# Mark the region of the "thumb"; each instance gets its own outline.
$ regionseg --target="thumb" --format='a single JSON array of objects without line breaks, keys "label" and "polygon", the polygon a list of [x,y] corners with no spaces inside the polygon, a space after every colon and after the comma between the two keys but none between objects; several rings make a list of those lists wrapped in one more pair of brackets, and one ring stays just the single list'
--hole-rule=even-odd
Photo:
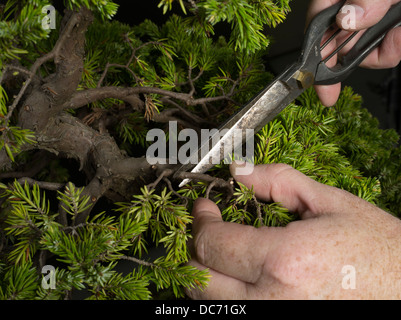
[{"label": "thumb", "polygon": [[400,1],[398,0],[348,0],[344,5],[340,11],[337,16],[337,23],[342,29],[349,30],[362,30],[370,27],[374,25],[380,21],[386,14],[392,5]]},{"label": "thumb", "polygon": [[[302,174],[298,171],[287,165],[283,164],[279,164],[261,165],[255,166],[254,170],[251,175],[236,176],[236,170],[237,163],[233,162],[230,167],[231,172],[236,181],[241,183],[250,188],[253,186],[256,197],[264,201],[269,201],[278,202],[291,211],[299,213],[303,218],[318,215],[327,208],[319,208],[320,201],[316,202],[316,199],[322,199],[320,192],[324,195],[330,193],[323,191],[326,186],[322,186],[316,182]],[[324,205],[328,201],[323,201]]]}]

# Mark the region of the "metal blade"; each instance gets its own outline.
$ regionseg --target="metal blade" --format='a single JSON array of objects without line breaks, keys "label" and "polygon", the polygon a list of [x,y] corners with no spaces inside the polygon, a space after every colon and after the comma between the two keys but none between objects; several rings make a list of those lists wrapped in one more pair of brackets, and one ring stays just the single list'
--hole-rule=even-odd
[{"label": "metal blade", "polygon": [[[292,66],[271,84],[261,92],[223,125],[218,132],[201,146],[198,151],[198,155],[201,155],[201,159],[197,165],[190,171],[194,173],[204,173],[227,157],[227,146],[231,146],[231,150],[234,150],[242,145],[245,140],[247,129],[255,129],[254,134],[256,133],[279,114],[282,110],[304,91],[297,81],[297,74],[299,71],[296,66]],[[183,165],[177,172],[190,170],[193,165]],[[186,179],[180,185],[181,188],[191,180]],[[239,131],[242,135],[242,139],[238,139]],[[203,150],[210,150],[205,155]],[[215,141],[219,142],[212,144]]]}]

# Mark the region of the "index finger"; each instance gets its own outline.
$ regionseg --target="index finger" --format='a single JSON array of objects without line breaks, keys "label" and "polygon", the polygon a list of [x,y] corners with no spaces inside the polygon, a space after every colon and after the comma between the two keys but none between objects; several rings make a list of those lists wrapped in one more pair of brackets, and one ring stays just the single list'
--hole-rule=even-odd
[{"label": "index finger", "polygon": [[288,165],[282,164],[257,165],[254,169],[251,175],[235,176],[235,169],[237,164],[235,162],[231,165],[230,169],[235,179],[249,188],[253,186],[255,194],[258,198],[264,201],[271,201],[280,203],[292,212],[300,215],[302,219],[306,219],[324,215],[333,214],[352,213],[355,207],[355,203],[359,203],[363,200],[343,190],[322,184],[310,178]]},{"label": "index finger", "polygon": [[324,1],[320,0],[311,0],[307,14],[306,21],[306,25],[308,25],[315,16],[322,11],[341,1],[342,0],[328,0]]}]

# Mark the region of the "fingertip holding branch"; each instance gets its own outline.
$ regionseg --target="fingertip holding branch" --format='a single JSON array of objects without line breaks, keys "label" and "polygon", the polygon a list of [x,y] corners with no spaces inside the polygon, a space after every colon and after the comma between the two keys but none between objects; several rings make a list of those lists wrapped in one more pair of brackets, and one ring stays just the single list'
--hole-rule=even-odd
[{"label": "fingertip holding branch", "polygon": [[236,160],[232,162],[230,166],[230,173],[231,173],[233,177],[239,176],[243,176],[250,175],[253,173],[255,166],[254,164],[246,161],[240,160]]}]

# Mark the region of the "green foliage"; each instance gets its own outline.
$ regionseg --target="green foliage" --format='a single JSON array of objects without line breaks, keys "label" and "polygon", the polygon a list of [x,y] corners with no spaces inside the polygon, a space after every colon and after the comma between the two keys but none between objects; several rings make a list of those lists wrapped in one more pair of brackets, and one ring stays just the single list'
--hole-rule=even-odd
[{"label": "green foliage", "polygon": [[[108,22],[95,21],[90,27],[87,33],[87,54],[80,88],[95,88],[103,74],[104,68],[109,64],[113,64],[105,75],[102,84],[113,86],[121,84],[132,86],[156,87],[175,92],[187,92],[191,90],[190,76],[194,87],[194,98],[223,96],[233,92],[233,100],[243,103],[250,99],[254,93],[260,89],[261,83],[266,83],[272,79],[271,74],[265,72],[263,64],[263,50],[250,54],[235,50],[232,46],[228,45],[224,37],[212,38],[207,36],[201,26],[192,22],[187,18],[172,15],[165,24],[160,26],[147,19],[138,26],[131,28],[114,21]],[[121,148],[127,149],[125,143],[132,145],[146,146],[145,138],[149,127],[138,112],[134,111],[119,121],[116,130],[122,142]],[[159,95],[146,95],[145,120],[152,120],[153,115],[172,107],[161,102]],[[106,99],[92,104],[92,108],[99,108],[112,111],[119,102],[111,99]],[[201,106],[188,108],[194,112],[201,111]],[[218,121],[223,121],[228,115],[223,113]],[[224,107],[224,105],[219,106],[216,102],[216,107]],[[130,72],[124,66],[130,67]]]},{"label": "green foliage", "polygon": [[118,5],[112,1],[102,0],[69,0],[64,2],[66,8],[73,10],[77,8],[85,7],[98,14],[101,19],[111,19],[116,13],[118,9]]},{"label": "green foliage", "polygon": [[261,50],[267,47],[270,42],[263,32],[264,25],[275,26],[283,21],[287,12],[289,11],[289,1],[255,1],[237,0],[226,2],[224,1],[214,0],[212,1],[204,1],[199,4],[199,8],[204,10],[208,22],[214,25],[222,21],[230,23],[233,31],[231,35],[230,41],[236,49],[249,53]]},{"label": "green foliage", "polygon": [[81,196],[83,189],[76,189],[74,185],[71,182],[66,185],[64,193],[58,191],[59,195],[57,198],[59,200],[63,210],[67,213],[71,215],[73,220],[81,212],[83,212],[88,209],[92,204],[88,203],[90,201],[89,196]]},{"label": "green foliage", "polygon": [[[215,0],[206,0],[208,1],[191,2],[191,10],[197,18],[207,22],[203,26],[206,32],[214,33],[214,26],[219,23],[225,22],[230,24],[232,31],[230,39],[230,44],[237,50],[244,51],[247,53],[253,53],[266,48],[269,44],[269,40],[263,31],[265,26],[274,27],[285,20],[285,16],[290,10],[290,0],[270,1],[260,0],[256,1],[242,0],[233,0],[229,1]],[[172,8],[172,4],[175,0],[161,0],[158,7],[163,7],[163,12],[165,13]],[[185,14],[186,12],[183,0],[177,0]]]},{"label": "green foliage", "polygon": [[21,147],[25,144],[34,144],[35,142],[34,138],[35,138],[34,134],[31,130],[18,128],[20,127],[10,125],[10,122],[8,118],[8,109],[7,107],[8,97],[7,93],[4,88],[0,84],[0,150],[5,149],[7,154],[12,161],[14,161],[14,155],[21,152]]},{"label": "green foliage", "polygon": [[38,278],[36,270],[31,263],[24,263],[26,264],[12,266],[7,268],[0,268],[0,299],[3,300],[9,299],[12,300],[23,300],[30,299],[35,296],[35,293],[38,289],[39,285]]},{"label": "green foliage", "polygon": [[[2,79],[6,64],[14,60],[22,60],[22,63],[39,57],[38,50],[50,51],[51,46],[48,44],[55,43],[56,32],[52,32],[52,30],[43,28],[42,22],[47,12],[42,10],[51,2],[46,0],[25,0],[21,1],[9,0],[0,6],[0,79]],[[14,156],[21,152],[22,145],[34,142],[33,137],[33,132],[29,130],[23,130],[15,126],[10,126],[10,114],[7,106],[8,98],[4,89],[0,84],[0,128],[1,132],[0,141],[0,150],[4,148],[12,161],[14,161]],[[102,19],[106,18],[110,20],[116,12],[119,6],[111,1],[99,0],[75,0],[73,1],[65,1],[66,7],[72,9],[76,9],[84,6],[98,14],[98,17]],[[47,42],[47,46],[42,45]]]},{"label": "green foliage", "polygon": [[[191,223],[192,219],[185,206],[178,204],[176,199],[174,199],[173,194],[165,189],[159,195],[155,193],[155,189],[149,190],[145,186],[142,190],[142,195],[136,195],[130,203],[120,203],[117,211],[130,215],[136,221],[146,223],[146,233],[157,246],[162,242],[166,250],[166,261],[172,261],[176,263],[185,262],[189,260],[189,253],[186,247],[186,242],[191,236],[187,228],[187,226]],[[133,250],[141,256],[142,252],[146,247],[144,242],[146,238],[144,234],[143,238],[138,236],[137,241],[138,246]]]},{"label": "green foliage", "polygon": [[143,116],[137,112],[131,113],[125,118],[120,121],[116,129],[119,135],[123,140],[123,142],[127,142],[131,145],[139,145],[144,147],[148,144],[146,140],[147,128],[145,122],[145,120]]},{"label": "green foliage", "polygon": [[[45,194],[36,184],[32,187],[16,182],[8,186],[1,185],[8,200],[3,207],[0,220],[13,249],[7,256],[2,258],[0,296],[5,299],[64,299],[66,292],[85,290],[89,299],[150,299],[155,293],[150,290],[150,283],[156,283],[156,291],[171,290],[176,297],[182,296],[184,287],[206,286],[208,279],[208,273],[185,265],[189,258],[187,242],[190,237],[190,227],[192,219],[185,204],[206,194],[207,183],[195,183],[180,190],[178,195],[172,191],[143,188],[141,194],[133,195],[131,202],[119,203],[113,215],[102,211],[79,225],[64,226],[58,222],[59,212],[53,212]],[[326,108],[321,105],[314,91],[310,90],[258,133],[254,163],[267,163],[280,162],[289,164],[318,181],[350,191],[362,198],[387,208],[394,207],[394,192],[399,186],[399,178],[393,175],[391,180],[383,174],[393,167],[391,156],[399,154],[399,150],[393,146],[398,136],[391,131],[384,131],[374,126],[369,126],[369,132],[376,136],[382,135],[387,138],[381,142],[364,140],[364,157],[373,157],[367,150],[374,147],[377,153],[369,162],[357,152],[351,152],[351,137],[360,134],[373,120],[366,110],[361,109],[361,99],[346,87],[336,107]],[[256,226],[283,226],[297,218],[279,204],[259,202],[256,198],[253,191],[238,183],[231,199],[226,203],[226,194],[213,192],[213,199],[223,207],[222,215],[225,221]],[[75,216],[90,207],[90,199],[82,194],[82,190],[69,182],[63,191],[58,192],[59,207],[74,220]],[[44,250],[50,251],[63,266],[55,269],[56,289],[44,289],[40,284],[43,278],[38,276],[33,265],[33,256]],[[116,271],[117,263],[131,259],[141,265],[126,276]],[[151,244],[165,250],[165,254],[153,261],[148,261],[147,252]],[[379,168],[382,174],[376,176],[368,174]],[[222,175],[227,175],[227,170],[220,170]]]},{"label": "green foliage", "polygon": [[[136,195],[130,203],[121,203],[117,209],[118,215],[112,215],[102,212],[80,224],[69,226],[64,226],[58,222],[58,213],[52,212],[45,193],[41,191],[37,185],[30,187],[26,182],[23,186],[16,182],[11,185],[0,185],[4,192],[3,196],[8,199],[1,213],[2,228],[6,231],[14,250],[1,259],[4,263],[0,271],[0,278],[8,279],[0,284],[0,298],[9,299],[57,299],[64,298],[66,293],[73,290],[86,290],[89,299],[149,299],[153,296],[149,288],[151,282],[156,284],[157,290],[170,289],[178,297],[183,296],[183,288],[187,287],[204,286],[208,280],[207,271],[200,271],[193,267],[184,265],[189,259],[187,241],[190,236],[187,227],[192,220],[186,208],[180,204],[165,190],[159,195],[144,187],[141,195]],[[45,289],[41,284],[43,277],[39,277],[32,263],[34,255],[39,251],[43,254],[44,250],[51,253],[64,267],[57,268],[55,275],[55,289]],[[89,199],[82,195],[82,190],[69,183],[63,192],[58,192],[61,208],[73,218],[88,208]],[[147,251],[147,241],[152,241],[165,248],[167,254],[151,262],[127,256],[133,253],[140,257]],[[140,264],[130,274],[124,275],[115,270],[118,261],[132,260]]]},{"label": "green foliage", "polygon": [[284,226],[296,218],[288,212],[288,210],[275,203],[263,203],[258,201],[255,196],[253,189],[249,189],[239,183],[239,187],[235,189],[234,196],[230,203],[222,212],[222,218],[226,221],[243,224],[252,225],[256,227],[267,226]]},{"label": "green foliage", "polygon": [[[246,102],[254,92],[260,89],[260,84],[268,81],[273,77],[268,73],[264,72],[263,61],[263,51],[251,54],[236,50],[228,44],[224,38],[220,37],[215,40],[205,36],[204,30],[198,25],[192,25],[189,20],[174,15],[160,28],[150,21],[146,21],[137,28],[135,33],[138,37],[152,41],[163,39],[163,44],[168,44],[169,52],[160,50],[159,56],[151,47],[145,47],[142,52],[141,58],[149,62],[138,65],[137,73],[144,79],[140,82],[146,85],[156,86],[166,89],[177,91],[187,91],[190,85],[188,81],[189,76],[193,79],[196,97],[212,97],[228,95],[233,89],[235,93],[233,98],[240,103]],[[188,28],[192,34],[188,37]]]},{"label": "green foliage", "polygon": [[8,111],[7,110],[7,104],[8,98],[6,90],[0,84],[0,117],[3,118],[7,115]]},{"label": "green foliage", "polygon": [[4,196],[8,196],[9,202],[11,206],[7,208],[9,212],[6,216],[4,229],[13,241],[14,247],[8,256],[9,261],[17,264],[24,262],[31,261],[39,246],[39,237],[42,233],[42,229],[47,229],[54,219],[54,215],[51,215],[49,211],[49,204],[44,195],[43,197],[38,186],[36,186],[31,190],[27,183],[23,186],[18,183],[15,183],[7,189],[5,185],[1,186],[6,190]]},{"label": "green foliage", "polygon": [[42,26],[42,20],[45,15],[42,11],[43,7],[50,3],[47,1],[19,1],[13,0],[11,1],[6,1],[6,4],[0,10],[0,71],[2,71],[4,64],[13,59],[19,59],[20,55],[28,54],[30,52],[26,50],[28,46],[48,37],[49,30],[45,30]]},{"label": "green foliage", "polygon": [[[0,137],[0,150],[5,149],[10,159],[14,162],[14,155],[20,153],[23,145],[27,143],[30,144],[34,144],[35,142],[34,137],[35,139],[34,133],[30,130],[26,129],[22,129],[18,127],[14,126],[5,126],[7,127],[2,127],[2,131]],[[1,124],[1,119],[0,122]]]},{"label": "green foliage", "polygon": [[[161,0],[158,6],[159,8],[162,7],[163,7],[163,12],[165,15],[167,11],[172,9],[172,4],[174,0]],[[181,7],[184,13],[186,13],[185,5],[184,4],[183,0],[178,0]]]},{"label": "green foliage", "polygon": [[[361,97],[355,94],[348,86],[343,92],[337,104],[331,108],[327,108],[322,105],[313,89],[308,90],[295,103],[290,105],[274,120],[267,125],[256,135],[255,154],[253,160],[255,164],[284,163],[290,165],[310,177],[322,183],[343,189],[379,206],[397,216],[401,216],[400,205],[400,171],[399,167],[400,149],[397,145],[399,137],[395,131],[379,129],[377,122],[362,105]],[[240,184],[229,203],[225,202],[225,193],[213,194],[213,200],[224,205],[222,209],[223,218],[228,221],[257,226],[282,226],[297,218],[277,203],[260,203],[255,197],[254,192]],[[204,183],[197,183],[180,191],[181,195],[192,199],[206,195],[207,188]],[[224,165],[220,165],[220,176],[228,178],[228,173]]]},{"label": "green foliage", "polygon": [[[188,265],[190,254],[187,243],[191,238],[192,219],[190,212],[193,200],[199,197],[209,197],[220,206],[224,221],[255,226],[284,226],[297,218],[278,203],[265,203],[256,199],[253,189],[234,182],[231,193],[204,182],[192,183],[177,191],[173,181],[163,179],[155,187],[145,186],[124,201],[94,208],[84,189],[69,182],[75,173],[67,171],[58,158],[35,176],[37,180],[63,183],[64,187],[58,191],[44,191],[36,184],[30,185],[26,182],[4,181],[0,185],[3,193],[0,198],[0,299],[65,299],[81,292],[87,299],[152,299],[166,292],[182,298],[184,288],[205,287],[209,279],[208,270],[202,271]],[[209,120],[218,126],[269,82],[273,76],[264,69],[264,54],[270,39],[261,31],[266,26],[274,26],[282,22],[289,9],[289,0],[272,1],[228,0],[181,1],[161,0],[158,4],[167,15],[174,3],[181,6],[186,16],[170,15],[165,24],[159,25],[149,20],[132,27],[116,21],[106,21],[115,14],[117,7],[113,2],[100,0],[65,1],[67,7],[75,9],[84,6],[95,12],[96,19],[86,33],[86,55],[79,90],[108,86],[137,87],[154,87],[176,93],[191,93],[191,99],[225,97],[207,105],[214,117]],[[363,108],[362,99],[347,87],[334,108],[324,108],[312,88],[306,92],[256,135],[254,160],[256,164],[279,162],[289,164],[317,181],[347,190],[401,217],[401,149],[396,146],[399,136],[393,131],[379,129],[378,122]],[[106,129],[128,154],[141,152],[147,147],[146,132],[153,127],[163,126],[152,121],[156,116],[173,107],[195,115],[201,114],[204,104],[189,106],[184,102],[152,94],[143,94],[132,107],[116,99],[97,101],[85,107],[84,123],[91,125],[106,114],[115,122]],[[7,63],[18,58],[20,64],[28,69],[37,58],[52,49],[58,38],[58,30],[44,31],[41,26],[41,9],[47,2],[38,0],[8,1],[0,10],[0,80]],[[24,144],[36,142],[33,132],[19,128],[8,98],[15,94],[0,82],[0,151],[3,147],[12,160],[18,153],[28,168],[30,155],[22,152]],[[43,283],[42,267],[47,263],[55,265],[54,277],[55,289],[46,289]],[[226,164],[221,164],[208,173],[226,180],[230,177]],[[227,38],[215,34],[215,25],[229,23],[232,31]],[[46,78],[54,71],[54,66],[49,63],[37,73]],[[76,218],[88,210],[93,210],[84,222]],[[130,272],[122,273],[120,267],[129,264]],[[152,249],[161,250],[161,254],[154,259]]]}]

